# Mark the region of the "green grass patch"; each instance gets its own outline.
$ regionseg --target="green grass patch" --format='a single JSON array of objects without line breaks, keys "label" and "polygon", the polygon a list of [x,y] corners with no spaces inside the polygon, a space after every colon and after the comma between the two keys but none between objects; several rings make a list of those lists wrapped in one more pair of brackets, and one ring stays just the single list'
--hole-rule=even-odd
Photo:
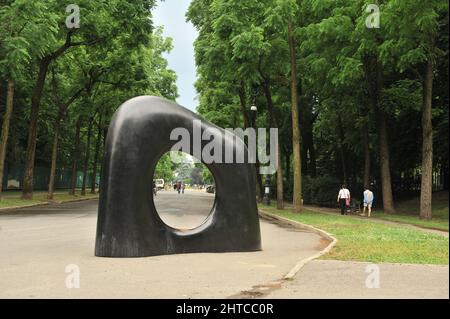
[{"label": "green grass patch", "polygon": [[[39,191],[33,193],[33,200],[20,199],[21,193],[19,192],[6,192],[2,194],[2,198],[0,200],[0,208],[11,208],[23,206],[32,205],[48,202],[47,196],[47,192]],[[79,194],[79,192],[74,195],[69,195],[67,192],[59,191],[54,193],[53,201],[60,202],[64,202],[85,199],[91,199],[98,198],[99,194],[98,193],[94,194],[88,193],[83,196]]]},{"label": "green grass patch", "polygon": [[[449,231],[449,222],[448,218],[446,219],[435,217],[431,220],[425,220],[421,219],[416,216],[409,215],[405,214],[398,214],[392,215],[384,214],[383,212],[375,211],[372,216],[377,218],[390,221],[406,223],[426,228],[436,229],[440,230]],[[448,206],[447,208],[447,216],[448,214]]]},{"label": "green grass patch", "polygon": [[19,198],[2,198],[0,201],[0,208],[11,208],[18,207],[26,205],[32,205],[42,203],[42,201],[40,200],[35,199],[31,200],[23,200]]},{"label": "green grass patch", "polygon": [[373,217],[385,220],[399,222],[407,223],[422,227],[442,230],[449,231],[449,198],[447,192],[438,192],[433,194],[432,213],[432,220],[424,220],[419,218],[420,204],[420,199],[417,197],[406,201],[398,202],[396,209],[396,214],[391,215],[385,214],[381,211],[377,210],[373,211]]},{"label": "green grass patch", "polygon": [[300,214],[294,214],[287,210],[277,210],[273,207],[264,208],[264,210],[277,215],[322,229],[336,237],[339,241],[334,248],[322,258],[339,260],[352,261],[400,263],[423,264],[439,264],[448,265],[449,255],[449,239],[441,235],[426,233],[398,225],[387,225],[365,220],[354,219],[348,216],[322,214],[314,212],[305,211]]}]

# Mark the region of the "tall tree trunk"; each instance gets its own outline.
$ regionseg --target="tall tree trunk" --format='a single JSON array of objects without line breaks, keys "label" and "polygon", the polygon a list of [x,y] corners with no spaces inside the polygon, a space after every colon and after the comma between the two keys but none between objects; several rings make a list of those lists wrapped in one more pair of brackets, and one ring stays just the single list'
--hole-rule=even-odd
[{"label": "tall tree trunk", "polygon": [[383,207],[385,213],[390,214],[394,214],[395,212],[391,183],[390,162],[389,147],[388,143],[387,126],[384,111],[378,110],[378,115],[379,147],[380,159],[381,173],[382,185]]},{"label": "tall tree trunk", "polygon": [[60,126],[62,119],[63,115],[61,110],[60,110],[57,117],[56,121],[54,125],[54,134],[52,150],[52,156],[50,174],[47,198],[51,200],[54,196],[55,182],[57,159],[58,146],[59,138]]},{"label": "tall tree trunk", "polygon": [[97,169],[99,158],[100,149],[102,138],[102,118],[100,115],[99,120],[97,134],[96,146],[95,151],[93,167],[92,181],[91,188],[91,193],[95,195],[96,185],[96,181]]},{"label": "tall tree trunk", "polygon": [[431,61],[429,61],[426,66],[426,73],[423,82],[423,98],[422,121],[422,135],[423,139],[422,143],[422,163],[420,209],[420,218],[427,219],[432,219],[432,184],[433,162],[433,140],[432,117],[432,101],[433,79],[433,65]]},{"label": "tall tree trunk", "polygon": [[293,132],[292,136],[293,148],[293,168],[294,176],[293,199],[293,213],[300,213],[302,210],[302,186],[300,146],[300,136],[301,136],[299,124],[299,111],[297,87],[298,83],[297,74],[297,65],[296,46],[293,31],[293,26],[292,22],[288,22],[288,40],[290,49],[291,87],[291,96],[292,128]]},{"label": "tall tree trunk", "polygon": [[40,103],[47,73],[51,60],[51,58],[46,57],[41,60],[39,70],[37,81],[32,93],[31,104],[31,115],[28,133],[28,137],[25,161],[25,166],[23,182],[22,199],[32,199],[33,193],[33,179],[34,169],[35,153],[37,138],[37,128]]},{"label": "tall tree trunk", "polygon": [[384,110],[381,110],[378,104],[378,101],[376,101],[376,112],[378,121],[379,146],[379,150],[381,173],[382,185],[383,207],[385,213],[390,214],[395,214],[394,202],[392,193],[392,189],[390,167],[390,156],[388,139],[387,128],[387,124]]},{"label": "tall tree trunk", "polygon": [[[31,116],[30,120],[27,145],[23,183],[22,198],[25,199],[32,199],[33,193],[33,179],[37,132],[37,126],[40,103],[49,66],[51,62],[65,53],[70,47],[74,46],[71,41],[74,30],[70,30],[66,35],[66,40],[64,44],[52,53],[42,58],[40,61],[38,76],[32,93],[31,102]],[[76,45],[82,44],[80,43]]]},{"label": "tall tree trunk", "polygon": [[83,171],[83,177],[81,194],[83,197],[86,193],[86,186],[88,170],[89,166],[90,150],[90,144],[91,140],[92,130],[93,119],[91,119],[88,126],[87,139],[87,143],[86,147],[84,164]]},{"label": "tall tree trunk", "polygon": [[[59,141],[59,135],[60,131],[61,123],[65,115],[67,110],[72,103],[81,95],[83,89],[81,89],[73,95],[66,103],[62,104],[58,101],[59,107],[58,115],[54,127],[54,138],[52,150],[52,161],[51,165],[49,182],[48,191],[48,196],[47,194],[48,199],[53,199],[54,192],[55,186],[55,178],[57,162],[57,156]],[[58,94],[58,90],[57,86],[54,86],[56,94]]]},{"label": "tall tree trunk", "polygon": [[370,181],[371,175],[370,177],[371,161],[370,150],[368,132],[367,125],[366,125],[363,130],[362,135],[363,146],[364,152],[364,164],[363,185],[366,190],[370,187]]},{"label": "tall tree trunk", "polygon": [[380,104],[381,96],[383,85],[383,80],[382,67],[375,57],[366,56],[363,61],[363,65],[369,93],[369,100],[376,116],[378,136],[378,143],[380,163],[381,179],[382,188],[383,208],[385,213],[390,214],[395,213],[394,202],[392,193],[392,189],[390,167],[390,159],[386,118],[385,111],[381,109]]},{"label": "tall tree trunk", "polygon": [[1,135],[0,140],[0,200],[3,186],[3,182],[4,168],[7,148],[7,144],[9,135],[9,130],[12,113],[13,109],[14,89],[14,82],[10,77],[7,81],[7,87],[6,108],[5,113],[3,119]]},{"label": "tall tree trunk", "polygon": [[80,133],[82,121],[82,117],[80,116],[79,116],[76,123],[76,130],[74,140],[74,147],[72,157],[73,162],[72,163],[72,168],[71,181],[69,190],[69,194],[71,195],[75,195],[75,192],[77,184],[77,168],[78,156],[80,145]]},{"label": "tall tree trunk", "polygon": [[[283,188],[284,188],[283,181],[283,171],[282,166],[280,146],[280,142],[278,142],[276,151],[277,153],[276,175],[277,187],[277,209],[284,209]],[[272,128],[276,128],[278,131],[278,121],[275,113],[272,96],[270,88],[270,84],[266,82],[263,86],[267,102],[269,115],[270,120]],[[280,140],[278,132],[278,140]]]},{"label": "tall tree trunk", "polygon": [[341,117],[342,116],[338,115],[338,123],[339,149],[340,156],[344,183],[348,183],[347,159],[346,152],[343,142],[344,138],[345,138],[344,133]]},{"label": "tall tree trunk", "polygon": [[285,171],[286,181],[289,186],[291,182],[291,166],[290,151],[286,151],[285,154]]}]

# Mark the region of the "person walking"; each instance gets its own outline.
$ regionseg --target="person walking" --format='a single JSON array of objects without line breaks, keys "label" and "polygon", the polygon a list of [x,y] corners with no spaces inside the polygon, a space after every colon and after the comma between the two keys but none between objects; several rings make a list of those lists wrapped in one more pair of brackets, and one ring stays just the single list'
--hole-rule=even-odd
[{"label": "person walking", "polygon": [[371,211],[373,204],[374,195],[372,191],[371,191],[369,187],[367,187],[363,194],[364,198],[363,203],[363,215],[365,216],[366,213],[365,212],[367,207],[368,213],[367,217],[371,217]]},{"label": "person walking", "polygon": [[348,214],[348,209],[350,205],[351,196],[350,195],[350,191],[347,189],[345,184],[343,184],[338,194],[337,202],[339,203],[341,212],[341,215],[345,215]]}]

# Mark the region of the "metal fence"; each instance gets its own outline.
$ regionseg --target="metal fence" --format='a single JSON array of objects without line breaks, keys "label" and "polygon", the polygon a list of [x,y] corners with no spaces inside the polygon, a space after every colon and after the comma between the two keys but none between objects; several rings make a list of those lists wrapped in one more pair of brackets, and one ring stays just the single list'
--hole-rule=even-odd
[{"label": "metal fence", "polygon": [[[22,188],[24,168],[23,166],[15,165],[13,166],[5,167],[4,175],[2,183],[3,187],[3,190],[21,190]],[[34,178],[33,183],[35,190],[47,190],[48,188],[50,172],[50,167],[35,166],[34,171]],[[55,189],[68,189],[70,186],[72,171],[71,169],[57,169],[55,176]],[[77,171],[76,188],[81,188],[83,179],[83,171]],[[86,187],[89,188],[92,186],[92,172],[88,172],[87,176]],[[99,174],[97,174],[95,182],[98,186],[100,178]]]}]

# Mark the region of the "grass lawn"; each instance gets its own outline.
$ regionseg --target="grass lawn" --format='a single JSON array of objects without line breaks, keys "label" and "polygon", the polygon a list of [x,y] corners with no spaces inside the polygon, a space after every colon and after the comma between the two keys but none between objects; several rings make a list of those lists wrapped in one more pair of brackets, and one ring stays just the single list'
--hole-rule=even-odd
[{"label": "grass lawn", "polygon": [[387,225],[365,220],[354,219],[348,216],[322,214],[314,212],[305,211],[300,214],[294,214],[287,210],[278,210],[274,207],[262,207],[263,210],[292,220],[311,225],[326,231],[338,239],[336,246],[321,259],[329,259],[353,261],[401,263],[422,264],[440,264],[449,265],[449,239],[441,235],[424,233],[418,230],[409,229],[399,225]]},{"label": "grass lawn", "polygon": [[391,221],[395,221],[408,223],[423,227],[449,231],[449,197],[448,192],[439,192],[433,194],[432,213],[432,220],[423,220],[419,218],[419,210],[420,205],[419,198],[415,198],[407,201],[399,202],[396,208],[396,214],[392,215],[385,214],[381,211],[374,210],[373,217]]},{"label": "grass lawn", "polygon": [[[0,208],[12,208],[20,206],[30,205],[48,202],[47,196],[47,192],[40,191],[34,192],[32,200],[24,200],[20,198],[21,194],[20,192],[13,191],[11,192],[4,192],[0,201]],[[98,194],[92,194],[88,191],[85,196],[81,196],[78,191],[76,195],[70,195],[65,191],[57,191],[54,195],[54,201],[62,202],[88,198],[98,198]]]}]

